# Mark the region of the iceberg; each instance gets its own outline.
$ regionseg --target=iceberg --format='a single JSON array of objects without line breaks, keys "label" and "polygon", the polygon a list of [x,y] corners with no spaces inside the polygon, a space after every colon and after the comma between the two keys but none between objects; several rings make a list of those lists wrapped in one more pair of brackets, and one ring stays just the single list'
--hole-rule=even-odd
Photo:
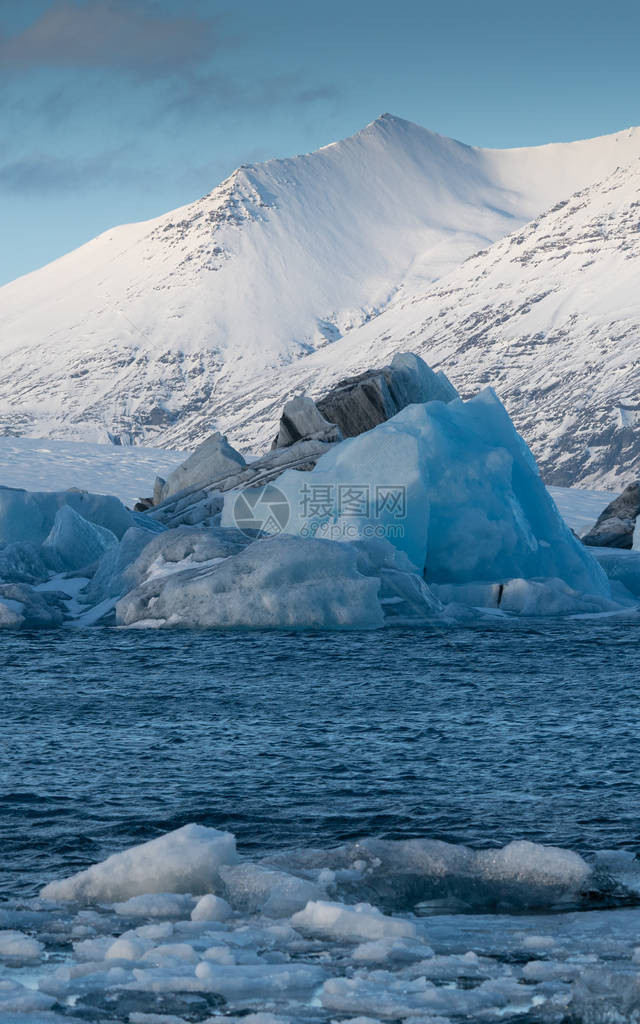
[{"label": "iceberg", "polygon": [[591,551],[605,572],[611,582],[624,586],[629,594],[640,599],[640,550],[626,550],[618,548],[592,548]]},{"label": "iceberg", "polygon": [[57,513],[64,506],[68,506],[85,520],[110,531],[119,539],[133,523],[132,515],[117,497],[108,495],[92,494],[84,491],[32,492],[0,486],[0,543],[25,542],[40,546],[53,528]]},{"label": "iceberg", "polygon": [[152,577],[168,575],[191,567],[220,560],[238,552],[249,543],[248,539],[236,531],[223,531],[217,528],[202,528],[181,526],[155,534],[135,526],[127,531],[117,547],[109,549],[100,561],[94,577],[87,588],[85,596],[87,603],[92,604],[111,598],[118,598],[138,587]]},{"label": "iceberg", "polygon": [[[264,532],[276,532],[281,527],[288,533],[307,539],[319,538],[339,542],[375,539],[386,539],[405,554],[416,569],[424,567],[429,520],[428,448],[415,420],[404,415],[410,410],[416,410],[416,420],[423,415],[424,406],[413,406],[378,427],[334,446],[322,456],[313,471],[286,470],[272,486],[281,493],[288,509],[288,522],[280,517],[274,525],[267,518],[263,526]],[[226,492],[220,525],[232,529],[240,519],[238,492]]]},{"label": "iceberg", "polygon": [[[424,583],[413,575],[409,562],[389,544],[381,541],[344,544],[322,539],[304,538],[284,534],[253,542],[239,553],[214,563],[167,574],[159,573],[121,599],[116,606],[116,619],[119,625],[151,624],[168,626],[321,629],[373,629],[384,625],[387,603],[395,613],[398,606],[406,609],[408,615],[432,616],[441,612],[440,604]],[[151,544],[139,557],[148,561]]]},{"label": "iceberg", "polygon": [[[310,472],[286,471],[276,483],[288,504],[289,518],[283,531],[302,537],[324,537],[339,541],[382,536],[404,553],[428,583],[505,582],[512,579],[558,579],[577,592],[608,599],[611,591],[604,571],[566,526],[539,475],[535,460],[492,389],[488,388],[470,400],[434,401],[421,405],[411,405],[373,430],[332,447]],[[236,494],[226,493],[221,525],[234,525]]]},{"label": "iceberg", "polygon": [[41,545],[40,552],[49,566],[59,572],[78,569],[96,562],[109,549],[117,545],[117,538],[112,531],[87,520],[69,505],[63,505],[57,512],[51,530]]},{"label": "iceberg", "polygon": [[268,917],[277,918],[286,917],[304,908],[309,901],[319,899],[325,894],[322,888],[315,883],[285,872],[246,862],[231,866],[223,866],[220,871],[224,883],[227,898],[234,907],[244,913],[254,913],[259,912]]},{"label": "iceberg", "polygon": [[237,472],[246,466],[245,460],[241,454],[233,449],[225,437],[218,432],[208,438],[179,466],[167,477],[166,481],[157,480],[154,504],[159,504],[175,494],[187,489],[202,485]]},{"label": "iceberg", "polygon": [[[151,627],[319,629],[373,629],[392,624],[414,625],[437,619],[447,622],[500,615],[540,616],[626,612],[640,594],[637,553],[625,552],[629,562],[582,545],[567,527],[541,479],[534,458],[491,388],[464,402],[442,373],[436,375],[417,356],[397,355],[390,367],[343,382],[331,394],[336,410],[343,410],[345,441],[292,440],[296,433],[324,423],[310,399],[298,397],[286,406],[293,418],[282,441],[288,444],[249,464],[216,433],[155,490],[162,501],[145,512],[129,512],[117,498],[77,491],[35,492],[0,487],[0,626],[59,625],[70,617],[83,626],[113,617],[120,626]],[[51,572],[81,575],[83,580],[49,581]]]}]

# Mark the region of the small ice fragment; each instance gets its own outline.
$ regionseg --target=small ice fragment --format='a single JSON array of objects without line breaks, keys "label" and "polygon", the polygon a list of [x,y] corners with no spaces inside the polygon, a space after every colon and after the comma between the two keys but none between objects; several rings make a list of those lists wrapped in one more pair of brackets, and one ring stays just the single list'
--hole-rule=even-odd
[{"label": "small ice fragment", "polygon": [[211,893],[203,895],[191,912],[191,921],[225,921],[232,913],[232,908],[226,900]]}]

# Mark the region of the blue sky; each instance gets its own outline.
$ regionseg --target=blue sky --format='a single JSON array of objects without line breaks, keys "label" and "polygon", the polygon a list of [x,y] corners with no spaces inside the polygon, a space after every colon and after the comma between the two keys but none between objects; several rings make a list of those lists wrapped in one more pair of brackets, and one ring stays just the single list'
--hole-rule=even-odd
[{"label": "blue sky", "polygon": [[349,135],[385,110],[475,145],[506,147],[593,136],[640,124],[640,3],[632,2],[481,0],[322,0],[221,2],[217,0],[1,0],[0,19],[0,284],[43,264],[117,223],[152,217],[208,192],[239,164],[307,151]]}]

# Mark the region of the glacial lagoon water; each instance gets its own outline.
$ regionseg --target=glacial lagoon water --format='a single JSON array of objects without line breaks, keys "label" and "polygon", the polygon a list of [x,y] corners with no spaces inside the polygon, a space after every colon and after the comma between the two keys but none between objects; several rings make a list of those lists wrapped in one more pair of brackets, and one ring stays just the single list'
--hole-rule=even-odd
[{"label": "glacial lagoon water", "polygon": [[[472,899],[425,885],[415,895],[390,872],[386,884],[353,885],[327,894],[348,904],[363,899],[387,913],[418,921],[418,938],[436,953],[427,968],[424,950],[359,954],[337,934],[307,937],[309,949],[273,946],[271,957],[320,964],[329,979],[307,991],[275,995],[248,989],[217,1004],[210,993],[185,996],[176,980],[163,993],[114,996],[119,986],[99,976],[90,997],[59,986],[38,1019],[132,1020],[154,1011],[189,1020],[267,1009],[289,1020],[334,1020],[363,1015],[380,1020],[640,1020],[640,982],[635,949],[640,943],[640,880],[633,855],[640,847],[640,690],[638,679],[639,622],[594,619],[569,622],[507,622],[446,630],[308,633],[75,630],[4,635],[0,729],[0,929],[17,929],[44,942],[39,966],[4,960],[0,983],[33,987],[68,962],[84,909],[43,914],[37,894],[45,883],[71,874],[116,852],[193,822],[235,833],[241,856],[304,873],[299,865],[335,867],[334,848],[357,850],[358,840],[423,838],[491,850],[519,839],[571,849],[592,862],[594,851],[627,851],[622,872],[560,907],[544,899],[511,906],[475,879]],[[97,935],[146,926],[101,908]],[[256,928],[256,956],[265,952],[265,919],[254,909],[241,928]],[[189,928],[173,922],[175,936]]]}]

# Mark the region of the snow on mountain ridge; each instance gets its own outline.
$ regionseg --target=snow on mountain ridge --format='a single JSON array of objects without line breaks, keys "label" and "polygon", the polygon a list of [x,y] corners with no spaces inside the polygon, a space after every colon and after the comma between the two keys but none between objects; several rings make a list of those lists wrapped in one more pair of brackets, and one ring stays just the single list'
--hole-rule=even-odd
[{"label": "snow on mountain ridge", "polygon": [[354,335],[385,310],[418,295],[470,255],[513,230],[557,200],[640,153],[640,132],[634,130],[596,140],[509,151],[475,149],[386,114],[354,135],[311,154],[242,167],[207,196],[152,221],[113,229],[59,260],[0,289],[0,413],[4,432],[41,436],[104,439],[107,434],[133,441],[189,447],[214,424],[237,423],[243,414],[237,403],[253,379],[263,405],[269,398],[260,387],[270,372],[275,382],[287,365]]}]

